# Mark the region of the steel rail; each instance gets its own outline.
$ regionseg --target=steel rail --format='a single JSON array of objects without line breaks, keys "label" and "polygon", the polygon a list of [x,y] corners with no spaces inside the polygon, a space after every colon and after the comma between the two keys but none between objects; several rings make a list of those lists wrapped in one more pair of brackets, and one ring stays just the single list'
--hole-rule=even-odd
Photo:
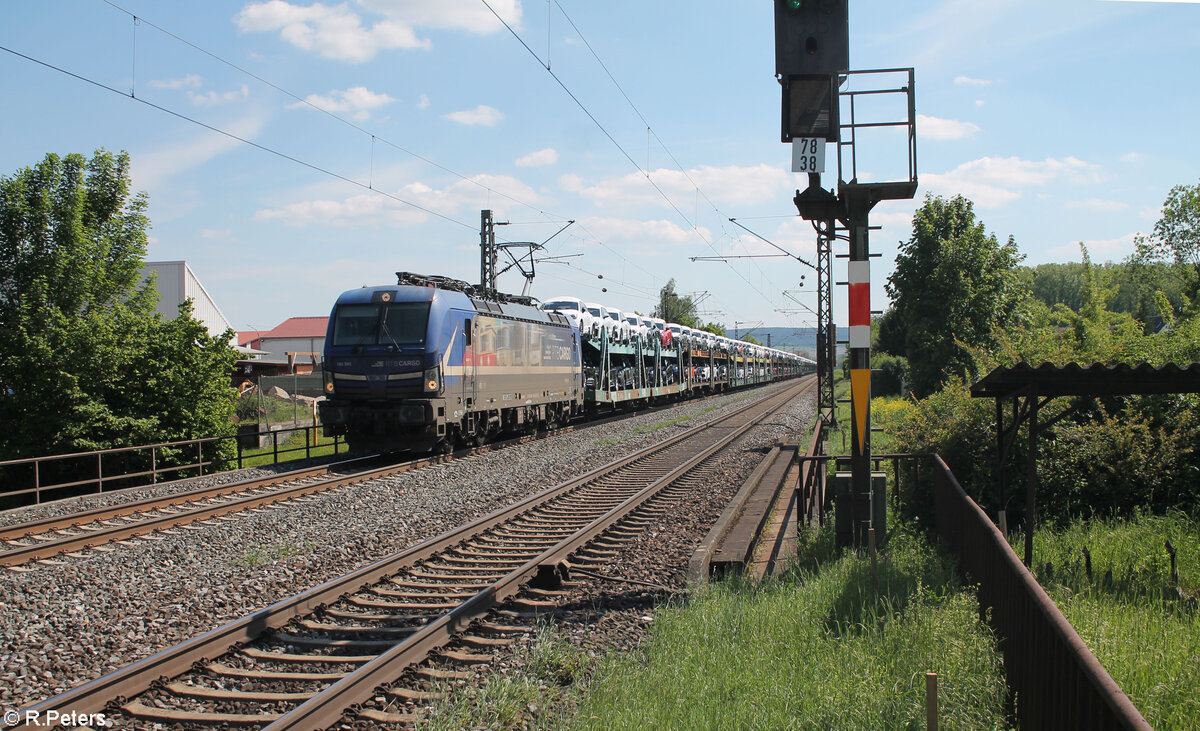
[{"label": "steel rail", "polygon": [[154,496],[115,505],[104,506],[69,514],[49,517],[10,525],[0,528],[0,541],[10,541],[57,530],[73,528],[83,524],[123,517],[134,513],[164,507],[171,507],[191,501],[210,499],[291,479],[299,479],[326,474],[333,465],[315,467],[177,493],[167,496]]},{"label": "steel rail", "polygon": [[414,468],[412,462],[364,471],[333,479],[287,486],[268,492],[249,495],[211,506],[197,507],[180,512],[157,516],[148,516],[135,522],[91,531],[78,535],[64,537],[27,546],[20,546],[0,552],[0,566],[10,566],[115,541],[138,537],[159,531],[264,506],[403,472]]},{"label": "steel rail", "polygon": [[[277,485],[290,481],[326,475],[330,470],[376,459],[380,455],[370,455],[324,465],[161,496],[153,497],[0,527],[0,542],[15,543],[22,540],[38,540],[35,536],[68,530],[86,530],[87,534],[44,541],[28,546],[17,546],[7,550],[0,550],[0,567],[13,566],[159,530],[164,523],[148,531],[119,535],[116,529],[150,524],[144,520],[108,529],[88,529],[81,526],[112,519],[128,519],[140,513],[185,506],[190,503],[220,498],[233,494]],[[470,447],[445,455],[422,456],[399,463],[394,466],[413,469],[492,451],[543,437],[539,435],[523,435],[478,447]],[[598,425],[630,418],[636,413],[611,415],[594,421],[588,425]],[[554,430],[550,434],[570,433],[576,430],[579,425],[567,425]],[[173,517],[186,518],[191,512],[182,512]]]},{"label": "steel rail", "polygon": [[[455,635],[503,601],[519,592],[525,583],[546,570],[559,571],[568,557],[630,514],[652,497],[741,436],[759,422],[750,419],[675,467],[582,528],[479,592],[458,607],[451,610],[347,676],[321,691],[267,726],[267,731],[295,731],[329,727],[341,720],[347,709],[371,697],[379,685],[395,679],[408,667],[424,660],[428,654],[445,644]],[[792,401],[798,391],[789,390],[756,402],[721,421],[727,421],[773,400],[777,403],[762,410],[773,413]],[[710,423],[701,432],[716,426]]]},{"label": "steel rail", "polygon": [[[335,462],[317,467],[306,468],[161,496],[152,497],[4,526],[0,526],[0,542],[13,542],[56,531],[75,529],[96,522],[128,517],[138,513],[179,506],[192,502],[218,498],[231,494],[276,485],[284,482],[327,474],[330,470],[379,458],[378,454]],[[469,447],[449,454],[419,457],[403,462],[414,468],[506,447],[543,437],[539,435],[522,435],[513,438],[491,443],[482,447]],[[587,425],[600,425],[660,410],[662,406],[650,406],[637,412],[617,413],[590,420]],[[549,432],[554,434],[574,432],[580,425],[569,424]],[[706,400],[727,394],[709,394],[699,400]],[[0,566],[5,565],[5,554],[0,551]],[[51,547],[51,542],[43,541],[40,546]],[[91,531],[92,536],[101,535],[102,531]]]},{"label": "steel rail", "polygon": [[[288,486],[211,506],[191,507],[174,514],[141,518],[134,522],[97,529],[87,529],[79,526],[116,518],[129,518],[140,513],[185,506],[190,503],[220,498],[233,494],[279,485],[286,482],[324,476],[333,468],[377,459],[378,455],[356,458],[314,468],[309,468],[159,497],[152,497],[116,506],[108,506],[74,514],[33,521],[0,529],[0,541],[39,540],[32,537],[68,528],[87,532],[36,543],[0,550],[0,567],[8,567],[155,532],[283,501],[444,462],[455,457],[472,456],[534,438],[528,435],[482,447],[472,447],[447,455],[426,456],[316,484]],[[574,429],[566,426],[558,432]]]},{"label": "steel rail", "polygon": [[[575,489],[603,474],[648,457],[695,434],[747,411],[771,397],[765,397],[742,407],[718,420],[695,427],[508,506],[366,566],[207,632],[27,708],[21,712],[21,718],[45,718],[48,712],[87,714],[99,713],[118,699],[133,697],[145,691],[156,680],[175,677],[191,669],[198,658],[216,658],[239,644],[255,640],[268,631],[279,629],[295,618],[310,614],[344,596],[389,577],[462,541]],[[35,723],[25,727],[44,727]]]}]

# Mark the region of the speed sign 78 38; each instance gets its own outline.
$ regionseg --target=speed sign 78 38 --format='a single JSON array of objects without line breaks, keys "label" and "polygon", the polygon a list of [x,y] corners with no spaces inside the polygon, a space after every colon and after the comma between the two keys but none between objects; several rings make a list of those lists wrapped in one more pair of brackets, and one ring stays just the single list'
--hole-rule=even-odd
[{"label": "speed sign 78 38", "polygon": [[823,173],[825,168],[825,156],[826,140],[822,138],[792,138],[792,171],[799,173]]}]

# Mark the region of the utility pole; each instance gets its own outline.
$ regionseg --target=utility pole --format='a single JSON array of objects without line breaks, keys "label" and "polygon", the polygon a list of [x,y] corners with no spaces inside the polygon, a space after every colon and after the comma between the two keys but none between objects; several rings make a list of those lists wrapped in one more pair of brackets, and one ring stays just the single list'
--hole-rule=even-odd
[{"label": "utility pole", "polygon": [[[831,244],[836,236],[838,220],[846,227],[849,243],[847,275],[850,373],[851,377],[851,470],[847,480],[838,475],[835,520],[838,545],[867,545],[869,534],[882,544],[886,539],[886,485],[871,472],[870,415],[870,281],[869,212],[880,200],[913,198],[917,189],[914,84],[914,69],[849,70],[848,0],[809,2],[802,0],[775,0],[776,75],[782,87],[782,141],[792,143],[792,172],[808,173],[809,188],[797,192],[794,201],[800,217],[815,222],[818,229],[818,324],[828,323],[824,333],[818,332],[818,371],[830,374],[828,396],[819,389],[819,398],[828,398],[832,409],[832,377],[836,340],[831,317],[831,298],[821,294],[830,277]],[[898,127],[907,128],[908,180],[878,183],[860,182],[857,171],[859,135],[869,128]],[[907,120],[860,121],[856,115],[856,99],[862,95],[905,94],[908,114]],[[908,75],[900,88],[850,89],[850,81],[868,74]],[[826,145],[835,143],[839,179],[836,192],[821,188]],[[846,102],[848,119],[843,119],[842,102]]]},{"label": "utility pole", "polygon": [[817,413],[830,429],[836,426],[836,405],[834,393],[834,378],[836,366],[836,326],[833,319],[832,302],[832,245],[836,235],[836,220],[829,220],[818,225],[817,252],[817,333],[816,338],[817,384]]},{"label": "utility pole", "polygon": [[487,293],[495,294],[497,287],[497,275],[496,270],[498,259],[498,252],[496,248],[495,233],[495,223],[493,217],[493,212],[489,209],[481,210],[481,259],[480,287]]}]

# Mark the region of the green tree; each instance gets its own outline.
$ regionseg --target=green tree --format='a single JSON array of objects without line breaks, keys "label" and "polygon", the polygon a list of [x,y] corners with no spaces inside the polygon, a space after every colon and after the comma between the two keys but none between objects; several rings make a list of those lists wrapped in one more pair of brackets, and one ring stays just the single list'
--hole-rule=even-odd
[{"label": "green tree", "polygon": [[1001,246],[994,235],[986,234],[982,223],[976,221],[971,201],[959,195],[950,199],[927,196],[923,205],[914,215],[913,235],[902,248],[885,288],[902,322],[912,390],[918,397],[934,392],[947,377],[967,378],[972,372],[971,347],[991,343],[993,327],[1005,325],[1016,313],[1016,306],[1024,296],[1015,271],[1021,259],[1012,237]]},{"label": "green tree", "polygon": [[1083,306],[1085,287],[1085,269],[1090,268],[1104,279],[1111,291],[1107,299],[1107,308],[1114,313],[1127,313],[1143,325],[1148,333],[1158,329],[1163,320],[1159,304],[1159,293],[1166,297],[1173,315],[1182,313],[1188,302],[1185,294],[1191,269],[1185,265],[1155,261],[1135,255],[1125,262],[1097,264],[1077,262],[1041,264],[1031,269],[1023,267],[1018,269],[1036,299],[1051,307],[1062,304],[1078,314]]},{"label": "green tree", "polygon": [[696,316],[696,306],[690,297],[678,295],[675,290],[676,284],[672,277],[661,289],[659,302],[652,312],[652,316],[660,318],[670,323],[674,323],[694,328],[699,327],[699,321]]},{"label": "green tree", "polygon": [[887,354],[903,357],[906,352],[904,324],[896,307],[889,307],[882,315],[872,317],[873,339],[872,347]]},{"label": "green tree", "polygon": [[1163,205],[1161,218],[1156,222],[1151,237],[1140,237],[1137,242],[1139,257],[1146,259],[1172,259],[1177,263],[1191,267],[1191,297],[1194,301],[1200,288],[1200,183],[1193,185],[1176,185],[1170,191]]},{"label": "green tree", "polygon": [[14,426],[0,433],[0,457],[14,458],[214,435],[227,430],[234,396],[228,378],[236,354],[228,345],[230,333],[214,338],[190,314],[190,304],[181,309],[180,318],[164,322],[155,311],[157,297],[153,282],[138,280],[146,248],[146,195],[130,193],[129,156],[98,150],[90,160],[79,154],[47,156],[41,163],[0,179],[0,422]]},{"label": "green tree", "polygon": [[1039,265],[1033,268],[1031,285],[1033,296],[1050,307],[1063,303],[1072,310],[1078,312],[1082,302],[1083,264],[1075,262],[1051,263]]}]

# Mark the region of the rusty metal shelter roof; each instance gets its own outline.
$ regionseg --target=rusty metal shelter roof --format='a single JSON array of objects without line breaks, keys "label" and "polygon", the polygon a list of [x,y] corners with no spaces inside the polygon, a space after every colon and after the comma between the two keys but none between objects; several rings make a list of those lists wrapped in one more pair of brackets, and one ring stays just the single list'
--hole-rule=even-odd
[{"label": "rusty metal shelter roof", "polygon": [[[996,473],[1001,505],[1005,504],[1005,479],[1003,465],[1015,444],[1021,424],[1028,423],[1029,446],[1026,452],[1025,565],[1032,565],[1033,537],[1036,521],[1037,466],[1036,462],[1038,434],[1074,411],[1068,408],[1046,421],[1039,420],[1039,409],[1054,398],[1064,396],[1098,397],[1103,396],[1184,393],[1200,393],[1200,362],[1181,365],[1169,364],[1157,367],[1144,362],[1135,365],[1069,364],[1061,366],[1045,363],[1035,367],[1025,363],[997,368],[972,386],[970,395],[977,398],[995,398],[996,413],[997,463]],[[1012,400],[1011,423],[1006,425],[1003,401]]]},{"label": "rusty metal shelter roof", "polygon": [[1035,367],[1023,362],[1011,367],[998,367],[971,387],[971,396],[979,398],[1006,398],[1028,392],[1033,386],[1040,397],[1073,396],[1098,396],[1177,393],[1200,393],[1200,363],[1190,363],[1183,366],[1172,364],[1155,367],[1143,362],[1135,365],[1119,364],[1108,366],[1101,364],[1082,365],[1073,363],[1062,366],[1045,363]]}]

